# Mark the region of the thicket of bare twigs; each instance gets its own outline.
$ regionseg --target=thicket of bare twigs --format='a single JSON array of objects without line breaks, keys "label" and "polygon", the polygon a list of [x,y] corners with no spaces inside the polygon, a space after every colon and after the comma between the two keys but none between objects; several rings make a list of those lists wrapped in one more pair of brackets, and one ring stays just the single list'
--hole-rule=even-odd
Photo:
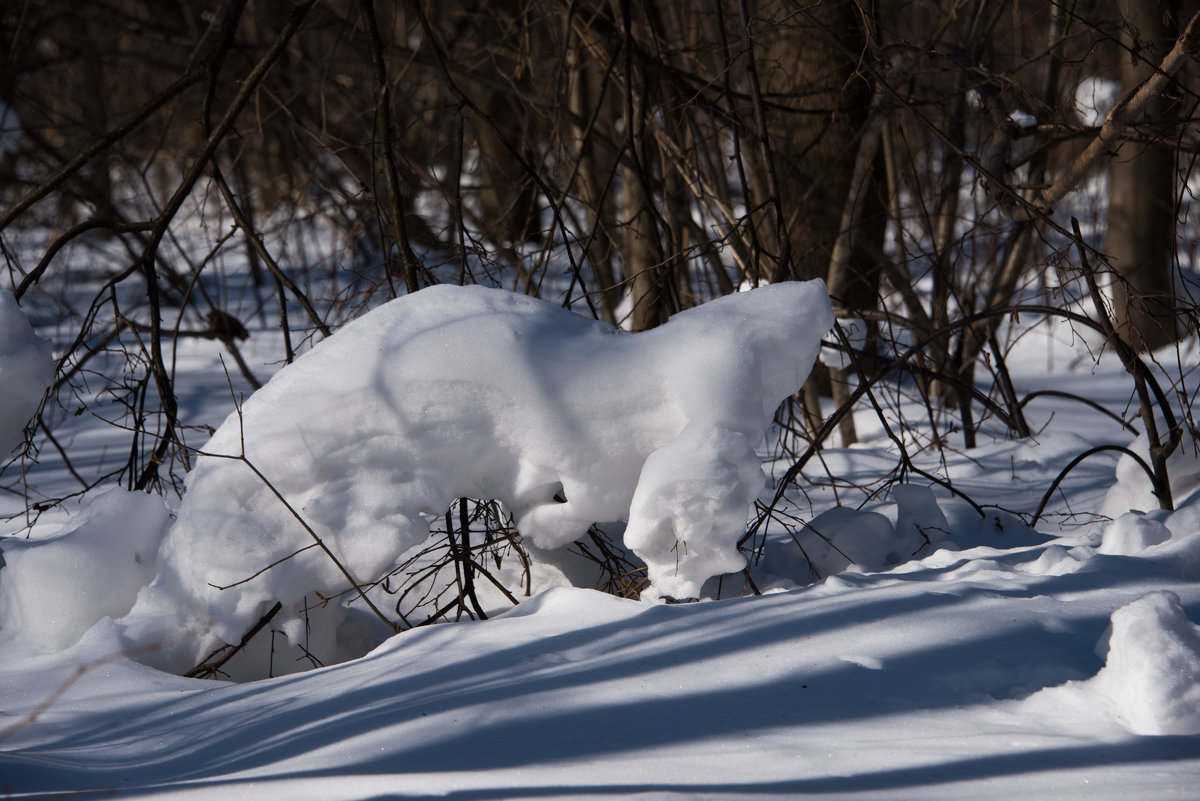
[{"label": "thicket of bare twigs", "polygon": [[[288,360],[364,308],[435,282],[491,283],[530,293],[636,331],[656,326],[674,312],[747,284],[821,276],[845,316],[860,319],[867,336],[844,371],[818,371],[797,402],[781,411],[779,452],[793,459],[791,480],[836,430],[843,444],[856,439],[850,408],[884,410],[872,388],[899,381],[926,402],[919,438],[886,408],[903,459],[897,474],[918,470],[907,457],[922,447],[973,447],[978,426],[998,419],[1018,438],[1030,434],[1006,370],[1002,323],[1015,314],[1060,316],[1100,329],[1128,365],[1152,444],[1148,469],[1168,506],[1165,460],[1189,419],[1186,389],[1157,387],[1143,355],[1194,330],[1196,306],[1176,289],[1195,249],[1182,239],[1197,145],[1195,60],[1200,39],[1192,3],[944,0],[680,0],[502,0],[479,4],[345,0],[169,2],[162,0],[8,3],[0,13],[0,98],[20,121],[20,136],[4,138],[0,238],[15,295],[44,293],[57,303],[61,347],[57,378],[27,446],[3,475],[16,488],[25,459],[59,460],[78,478],[80,492],[100,484],[176,492],[204,433],[183,427],[172,361],[173,343],[183,336],[217,339],[252,387],[260,382],[238,349],[253,328],[281,328]],[[447,516],[439,564],[459,571],[455,592],[407,583],[397,592],[428,593],[430,618],[476,613],[461,580],[483,580],[484,549],[521,549],[499,509],[464,505]],[[100,397],[120,403],[129,438],[128,458],[99,475],[76,469],[71,445],[54,437],[63,421]],[[580,549],[605,567],[610,590],[636,595],[636,569],[596,531]],[[1088,121],[1076,109],[1088,86],[1116,86],[1121,100],[1107,117]],[[240,280],[253,282],[252,304],[229,291]],[[820,397],[832,395],[839,408],[831,418],[820,413]],[[34,507],[59,500],[28,495]]]}]

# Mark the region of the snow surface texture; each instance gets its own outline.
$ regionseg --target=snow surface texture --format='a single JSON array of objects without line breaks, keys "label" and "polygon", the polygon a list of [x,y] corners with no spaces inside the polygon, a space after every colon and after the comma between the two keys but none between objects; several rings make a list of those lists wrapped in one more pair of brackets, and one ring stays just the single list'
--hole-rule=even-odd
[{"label": "snow surface texture", "polygon": [[53,376],[54,365],[50,345],[36,335],[11,294],[0,289],[0,456],[8,454],[21,440],[24,425],[35,412]]},{"label": "snow surface texture", "polygon": [[[653,587],[664,596],[693,597],[706,578],[745,566],[736,546],[750,507],[765,484],[756,446],[780,402],[802,385],[834,320],[823,283],[783,283],[729,296],[680,313],[658,329],[633,336],[530,297],[482,287],[435,286],[385,305],[349,324],[277,375],[219,428],[198,460],[175,524],[163,542],[158,573],[121,624],[128,644],[140,646],[167,639],[180,630],[208,631],[195,646],[164,650],[173,669],[187,668],[219,641],[234,642],[277,600],[283,604],[282,628],[294,643],[311,634],[298,607],[309,593],[338,594],[349,582],[271,489],[286,499],[359,583],[378,578],[403,552],[428,538],[427,514],[440,514],[458,497],[498,498],[514,516],[521,533],[540,549],[562,548],[585,533],[590,523],[628,520],[623,542],[646,562]],[[247,461],[271,483],[257,479]]]}]

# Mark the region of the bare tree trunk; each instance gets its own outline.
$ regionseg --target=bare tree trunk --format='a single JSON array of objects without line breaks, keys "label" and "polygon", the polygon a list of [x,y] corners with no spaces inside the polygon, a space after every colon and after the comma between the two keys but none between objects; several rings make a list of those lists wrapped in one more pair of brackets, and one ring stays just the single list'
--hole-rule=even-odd
[{"label": "bare tree trunk", "polygon": [[624,271],[630,283],[632,310],[628,326],[633,332],[648,330],[666,321],[669,314],[667,292],[664,283],[664,259],[652,207],[653,199],[647,192],[638,168],[626,166],[622,170],[622,213],[624,228]]},{"label": "bare tree trunk", "polygon": [[[795,280],[826,277],[842,220],[842,213],[851,183],[857,150],[855,133],[864,121],[868,97],[865,83],[854,80],[855,64],[845,50],[861,43],[862,33],[854,3],[830,2],[815,4],[798,15],[792,3],[769,0],[758,5],[758,14],[751,21],[756,46],[761,92],[767,108],[765,117],[779,183],[778,188],[790,250],[790,265],[786,277]],[[774,239],[772,225],[763,225],[766,241]],[[771,246],[782,253],[782,244],[776,240]]]},{"label": "bare tree trunk", "polygon": [[616,164],[611,151],[596,145],[596,135],[614,139],[612,122],[619,114],[613,99],[616,95],[615,89],[606,85],[607,77],[595,57],[586,50],[586,44],[582,43],[568,51],[567,58],[571,60],[569,106],[574,119],[570,126],[575,143],[574,153],[577,163],[579,192],[584,206],[587,242],[586,250],[599,296],[599,309],[602,319],[613,324],[617,323],[616,310],[620,300],[620,291],[613,262],[616,184],[615,177]]},{"label": "bare tree trunk", "polygon": [[[1148,351],[1176,342],[1178,337],[1172,276],[1175,248],[1174,151],[1165,145],[1128,142],[1122,144],[1111,164],[1107,251],[1116,272],[1112,288],[1113,315],[1119,337],[1137,350]],[[1128,93],[1152,75],[1174,41],[1174,32],[1168,28],[1166,7],[1179,5],[1148,0],[1118,0],[1118,10],[1124,23],[1121,33],[1122,43],[1130,48],[1130,56],[1122,58],[1120,72],[1122,90]],[[1161,121],[1169,116],[1169,99],[1159,96],[1152,101],[1146,118]]]},{"label": "bare tree trunk", "polygon": [[623,266],[632,296],[632,310],[628,327],[633,331],[644,331],[665,322],[671,311],[670,296],[667,290],[666,275],[669,271],[664,254],[658,215],[654,205],[653,182],[647,126],[648,77],[642,65],[633,59],[632,6],[628,0],[620,0],[619,5],[624,36],[624,115],[626,138],[621,181],[621,216],[624,227]]}]

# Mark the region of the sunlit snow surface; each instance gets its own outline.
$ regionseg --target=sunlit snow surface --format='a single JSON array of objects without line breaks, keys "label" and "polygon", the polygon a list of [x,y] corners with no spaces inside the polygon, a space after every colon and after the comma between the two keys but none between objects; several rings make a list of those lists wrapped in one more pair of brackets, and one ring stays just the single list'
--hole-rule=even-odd
[{"label": "sunlit snow surface", "polygon": [[[1143,487],[1111,458],[1100,455],[1081,464],[1063,484],[1035,534],[1005,511],[989,508],[985,519],[943,491],[910,485],[857,520],[869,541],[888,543],[887,528],[947,529],[919,558],[854,567],[810,586],[728,601],[671,606],[624,601],[583,589],[555,588],[488,622],[433,627],[402,633],[361,659],[311,672],[239,685],[181,679],[120,656],[118,626],[103,619],[67,650],[45,655],[0,631],[0,794],[30,796],[269,799],[359,799],[434,796],[454,799],[713,798],[996,799],[1194,799],[1200,782],[1200,636],[1200,508],[1186,463],[1179,470],[1181,510],[1167,514],[1144,507]],[[1025,409],[1039,435],[1030,441],[985,438],[978,449],[922,463],[948,473],[973,499],[1029,514],[1062,466],[1088,447],[1104,442],[1130,443],[1134,436],[1079,404],[1042,396]],[[1072,369],[1070,345],[1030,335],[1009,359],[1020,392],[1050,387],[1078,392],[1120,410],[1131,392],[1118,364]],[[853,481],[890,469],[896,454],[868,412],[857,419],[864,445],[824,452],[825,469]],[[854,541],[855,515],[834,511],[827,491],[814,486],[815,525],[835,542]],[[109,502],[151,525],[160,510]],[[1136,505],[1139,510],[1108,522],[1096,516],[1101,508]],[[60,572],[43,578],[70,595]]]}]

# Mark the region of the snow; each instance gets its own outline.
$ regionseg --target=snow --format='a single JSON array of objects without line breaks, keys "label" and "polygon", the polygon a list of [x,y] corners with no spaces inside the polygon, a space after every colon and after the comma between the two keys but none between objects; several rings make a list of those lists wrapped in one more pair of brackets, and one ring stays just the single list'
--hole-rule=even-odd
[{"label": "snow", "polygon": [[20,145],[23,129],[19,118],[15,110],[1,99],[0,102],[0,160],[20,151]]},{"label": "snow", "polygon": [[134,648],[165,640],[180,627],[202,633],[161,650],[156,664],[183,672],[222,642],[235,642],[278,600],[285,609],[278,621],[293,644],[324,655],[345,650],[337,638],[353,611],[332,605],[314,614],[315,600],[344,593],[350,576],[359,587],[386,575],[401,555],[429,538],[428,514],[441,514],[458,497],[498,499],[515,518],[518,529],[540,550],[564,549],[597,522],[627,521],[623,543],[646,563],[654,592],[678,598],[697,597],[705,579],[746,566],[736,547],[751,507],[766,483],[755,449],[780,402],[801,386],[833,321],[823,282],[779,284],[728,296],[683,312],[653,331],[630,335],[538,300],[498,289],[442,285],[393,301],[352,322],[279,373],[221,426],[198,459],[177,519],[162,547],[160,572],[123,623],[126,641]]},{"label": "snow", "polygon": [[35,412],[54,375],[54,367],[50,345],[36,335],[11,294],[0,289],[0,453],[6,454],[22,440],[22,431],[26,423]]},{"label": "snow", "polygon": [[[1115,517],[1131,510],[1147,511],[1157,509],[1159,502],[1153,491],[1153,483],[1143,467],[1128,454],[1122,454],[1116,468],[1116,482],[1106,496],[1101,511],[1105,516]],[[1167,460],[1167,471],[1173,499],[1176,505],[1185,505],[1190,496],[1200,490],[1200,447],[1190,435],[1184,435],[1183,440]],[[1128,450],[1138,455],[1144,463],[1149,464],[1148,438],[1143,433],[1127,446]]]},{"label": "snow", "polygon": [[[986,422],[975,450],[929,449],[912,460],[983,504],[982,511],[898,464],[899,454],[868,410],[855,421],[865,441],[852,448],[826,448],[778,517],[754,545],[750,571],[764,594],[714,601],[709,580],[694,604],[632,602],[580,587],[550,586],[494,619],[408,630],[341,664],[245,683],[186,679],[157,668],[172,648],[194,649],[197,633],[183,620],[160,642],[133,629],[150,620],[153,593],[209,614],[202,581],[261,567],[265,552],[245,557],[248,537],[203,526],[252,526],[261,514],[291,525],[242,461],[203,457],[173,525],[158,499],[119,491],[84,500],[68,519],[35,525],[28,540],[0,540],[0,789],[10,797],[135,795],[147,799],[595,798],[716,799],[1116,799],[1194,798],[1200,772],[1200,503],[1188,487],[1200,469],[1187,447],[1169,463],[1179,490],[1175,512],[1147,505],[1141,473],[1109,453],[1088,458],[1067,476],[1034,531],[1026,524],[1044,492],[1072,457],[1100,443],[1139,447],[1120,424],[1080,403],[1044,395],[1025,407],[1036,436],[1018,441]],[[355,492],[402,499],[407,491],[380,452],[399,437],[439,468],[498,492],[549,546],[567,533],[537,512],[587,503],[585,490],[616,481],[621,447],[634,467],[612,507],[644,521],[623,536],[654,559],[665,527],[700,544],[695,563],[680,561],[680,573],[724,569],[725,514],[740,533],[753,487],[760,503],[772,495],[742,446],[757,447],[774,399],[807,371],[818,345],[792,352],[772,336],[806,338],[825,321],[755,310],[771,326],[743,331],[740,304],[795,306],[793,288],[699,307],[665,326],[660,360],[654,335],[619,335],[519,298],[471,290],[471,315],[454,317],[436,303],[401,301],[349,325],[247,400],[207,448],[245,454],[340,548],[354,526]],[[1115,359],[1090,360],[1086,344],[1034,326],[1007,363],[1021,394],[1041,388],[1074,391],[1122,414],[1130,404],[1131,382]],[[396,326],[388,358],[421,370],[429,420],[476,447],[439,463],[431,431],[390,414],[422,399],[398,395],[368,333]],[[590,444],[578,427],[553,431],[547,421],[619,401],[619,413],[587,430],[621,444],[577,460],[554,443]],[[535,322],[589,352],[586,360],[512,334]],[[473,473],[473,463],[511,465],[548,453],[558,459],[550,475],[532,469]],[[262,574],[320,580],[324,566]],[[240,587],[242,603],[262,604],[252,581]],[[880,404],[902,403],[899,390],[879,387]],[[365,552],[346,557],[356,565],[394,557]],[[189,554],[184,528],[210,540]],[[658,371],[628,369],[632,355],[644,356]],[[312,429],[304,441],[289,434],[299,417]],[[561,488],[565,505],[530,489]],[[307,474],[311,496],[289,483]],[[497,434],[525,426],[519,443]],[[453,385],[466,372],[487,381]],[[135,612],[121,617],[147,581]],[[160,563],[146,555],[161,537]],[[664,585],[677,578],[664,559]]]},{"label": "snow", "polygon": [[1134,733],[1146,735],[1200,734],[1200,629],[1187,619],[1177,595],[1169,592],[1155,592],[1113,612],[1105,667],[1092,681],[1100,691],[1111,699],[1123,721]]},{"label": "snow", "polygon": [[1108,113],[1120,98],[1120,87],[1118,82],[1111,79],[1095,77],[1086,77],[1077,84],[1074,96],[1075,111],[1085,125],[1094,127],[1102,125]]},{"label": "snow", "polygon": [[1138,511],[1131,511],[1123,514],[1105,529],[1098,552],[1106,554],[1125,555],[1137,555],[1151,546],[1167,541],[1171,536],[1171,532],[1161,521],[1163,513],[1146,513]]},{"label": "snow", "polygon": [[90,627],[105,617],[119,617],[129,612],[139,590],[155,578],[157,557],[167,518],[167,509],[159,498],[115,488],[100,494],[78,512],[79,520],[70,530],[51,538],[31,540],[0,538],[0,554],[5,568],[0,575],[0,630],[13,634],[36,651],[54,652],[74,644]]}]

